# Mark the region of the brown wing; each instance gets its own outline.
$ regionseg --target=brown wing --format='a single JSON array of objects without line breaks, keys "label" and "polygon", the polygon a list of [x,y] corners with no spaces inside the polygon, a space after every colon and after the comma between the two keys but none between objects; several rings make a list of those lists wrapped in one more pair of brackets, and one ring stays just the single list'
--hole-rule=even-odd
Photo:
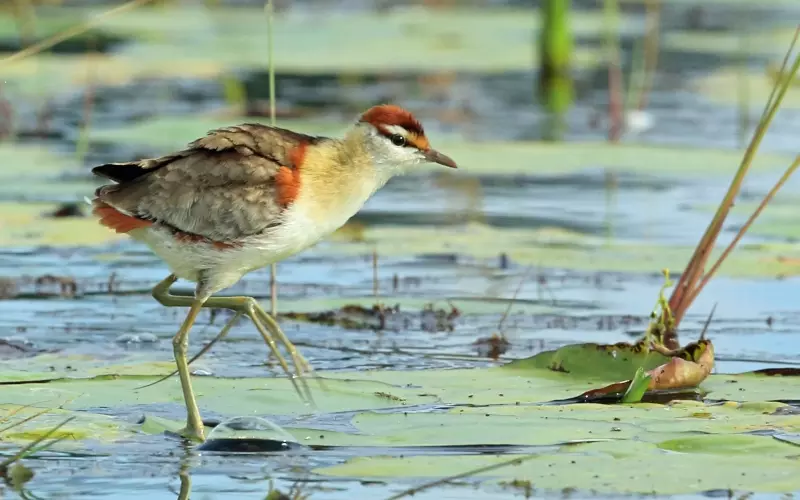
[{"label": "brown wing", "polygon": [[325,139],[258,124],[244,124],[210,131],[208,135],[191,143],[186,150],[158,158],[126,163],[113,163],[93,168],[94,173],[119,183],[98,188],[97,195],[100,200],[117,209],[139,218],[164,223],[180,231],[205,237],[214,241],[229,241],[261,232],[277,223],[286,203],[277,180],[281,169],[298,169],[304,147]]}]

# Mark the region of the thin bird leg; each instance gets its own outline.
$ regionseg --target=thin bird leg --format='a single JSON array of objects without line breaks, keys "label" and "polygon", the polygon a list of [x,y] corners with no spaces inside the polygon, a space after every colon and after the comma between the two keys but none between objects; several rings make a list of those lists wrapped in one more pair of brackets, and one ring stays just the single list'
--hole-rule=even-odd
[{"label": "thin bird leg", "polygon": [[[281,364],[282,367],[287,374],[294,385],[296,390],[300,393],[295,378],[289,371],[288,367],[284,358],[280,355],[270,330],[263,325],[258,311],[265,315],[267,315],[254,299],[249,297],[236,297],[236,299],[246,299],[246,313],[254,324],[261,335],[271,348]],[[314,401],[310,391],[307,381],[303,376],[300,365],[298,363],[296,358],[293,358],[293,362],[304,391],[307,401],[314,404]],[[275,327],[272,332],[278,332],[285,340],[284,344],[294,349],[294,345],[290,343],[273,319],[272,323]]]},{"label": "thin bird leg", "polygon": [[323,379],[318,376],[313,368],[310,364],[286,336],[273,317],[256,303],[256,312],[267,327],[284,345],[292,358],[294,366],[299,373],[307,373],[311,376],[316,379],[322,388],[326,389]]},{"label": "thin bird leg", "polygon": [[[306,380],[302,376],[302,372],[298,372],[306,393],[300,390],[295,377],[291,372],[285,359],[278,349],[276,344],[269,332],[264,326],[256,312],[260,307],[255,299],[251,297],[235,296],[237,297],[210,297],[203,303],[202,307],[213,308],[223,308],[243,313],[252,321],[294,386],[301,398],[308,401],[312,401]],[[171,294],[168,289],[177,279],[174,275],[170,275],[153,288],[153,297],[163,305],[169,307],[183,307],[190,306],[197,300],[192,297]],[[293,346],[287,338],[286,342]]]},{"label": "thin bird leg", "polygon": [[194,299],[184,322],[173,339],[173,350],[187,411],[187,425],[180,434],[194,440],[204,441],[204,428],[192,387],[186,355],[188,344],[188,334],[198,315],[203,306],[203,299]]},{"label": "thin bird leg", "polygon": [[[224,326],[220,333],[215,337],[198,352],[193,357],[188,360],[188,365],[190,365],[211,349],[211,347],[219,341],[226,337],[232,328],[243,315],[243,312],[237,312]],[[155,381],[137,388],[134,390],[138,390],[150,387],[162,382],[178,373],[178,371],[176,370],[171,373],[162,377]]]},{"label": "thin bird leg", "polygon": [[305,359],[290,340],[286,336],[273,317],[257,304],[256,307],[256,313],[265,325],[278,340],[282,342],[292,358],[294,364],[299,373],[307,372],[311,375],[317,377],[309,362]]}]

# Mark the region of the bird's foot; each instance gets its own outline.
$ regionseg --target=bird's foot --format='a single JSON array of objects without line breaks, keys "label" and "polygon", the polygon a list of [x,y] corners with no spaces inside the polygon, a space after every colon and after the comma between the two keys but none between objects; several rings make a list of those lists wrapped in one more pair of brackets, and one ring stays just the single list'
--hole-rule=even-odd
[{"label": "bird's foot", "polygon": [[194,426],[188,423],[185,427],[178,431],[178,434],[184,438],[194,442],[201,443],[205,442],[204,427],[201,422],[199,426]]}]

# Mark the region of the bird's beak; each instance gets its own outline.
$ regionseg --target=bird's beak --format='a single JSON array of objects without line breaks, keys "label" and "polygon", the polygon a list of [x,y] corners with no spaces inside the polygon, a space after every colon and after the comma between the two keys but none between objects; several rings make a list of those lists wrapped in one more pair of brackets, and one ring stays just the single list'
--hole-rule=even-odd
[{"label": "bird's beak", "polygon": [[425,159],[430,162],[440,164],[452,168],[458,168],[454,160],[447,156],[431,148],[429,148],[423,152]]}]

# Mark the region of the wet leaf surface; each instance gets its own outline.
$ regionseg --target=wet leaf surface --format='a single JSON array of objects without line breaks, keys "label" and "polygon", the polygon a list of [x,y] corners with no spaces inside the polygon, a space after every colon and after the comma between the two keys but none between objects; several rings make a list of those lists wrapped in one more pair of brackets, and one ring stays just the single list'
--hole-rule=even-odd
[{"label": "wet leaf surface", "polygon": [[[800,416],[779,412],[786,404],[752,401],[750,391],[738,392],[725,404],[679,401],[668,404],[604,405],[583,404],[551,406],[531,403],[569,392],[588,380],[542,368],[426,371],[381,371],[329,374],[326,383],[330,392],[314,390],[319,407],[315,413],[295,404],[296,410],[280,415],[273,411],[291,408],[296,397],[284,379],[194,379],[205,412],[222,417],[249,414],[275,419],[299,444],[333,454],[356,450],[365,458],[351,458],[344,464],[318,467],[316,473],[338,477],[379,479],[439,477],[495,460],[486,454],[502,445],[521,447],[518,452],[535,453],[542,468],[513,468],[481,479],[494,482],[501,478],[537,481],[544,490],[557,489],[556,482],[568,477],[572,487],[618,493],[699,493],[712,488],[742,488],[760,492],[797,489],[796,475],[792,473],[798,454],[795,446],[775,438],[799,432]],[[131,411],[151,414],[159,411],[174,418],[181,414],[180,393],[175,380],[134,394],[133,386],[154,378],[126,376],[88,380],[65,380],[43,384],[5,386],[2,395],[23,402],[25,395],[12,392],[26,386],[38,396],[35,409],[68,396],[66,411],[81,409],[76,427],[67,432],[72,442],[64,442],[62,450],[67,451],[85,439],[126,442],[142,440],[131,421]],[[171,439],[162,433],[180,424],[148,417],[140,428],[167,443]],[[237,443],[211,442],[209,451],[256,451],[259,445],[251,437]],[[652,470],[656,463],[680,469],[686,482],[659,481]],[[47,420],[19,428],[9,439],[26,439],[46,430]],[[728,381],[731,377],[711,376],[709,399],[722,395],[712,387],[715,380]],[[768,394],[781,397],[774,387],[760,387],[756,397]],[[650,464],[639,473],[631,472],[634,463]],[[251,392],[245,400],[234,399],[240,391]],[[466,451],[483,449],[482,458]],[[783,388],[796,393],[795,383]],[[738,380],[755,379],[750,375],[741,375]],[[140,366],[142,374],[153,367]],[[121,371],[109,366],[108,374]],[[433,452],[439,460],[431,463]],[[775,377],[759,377],[766,382]]]}]

